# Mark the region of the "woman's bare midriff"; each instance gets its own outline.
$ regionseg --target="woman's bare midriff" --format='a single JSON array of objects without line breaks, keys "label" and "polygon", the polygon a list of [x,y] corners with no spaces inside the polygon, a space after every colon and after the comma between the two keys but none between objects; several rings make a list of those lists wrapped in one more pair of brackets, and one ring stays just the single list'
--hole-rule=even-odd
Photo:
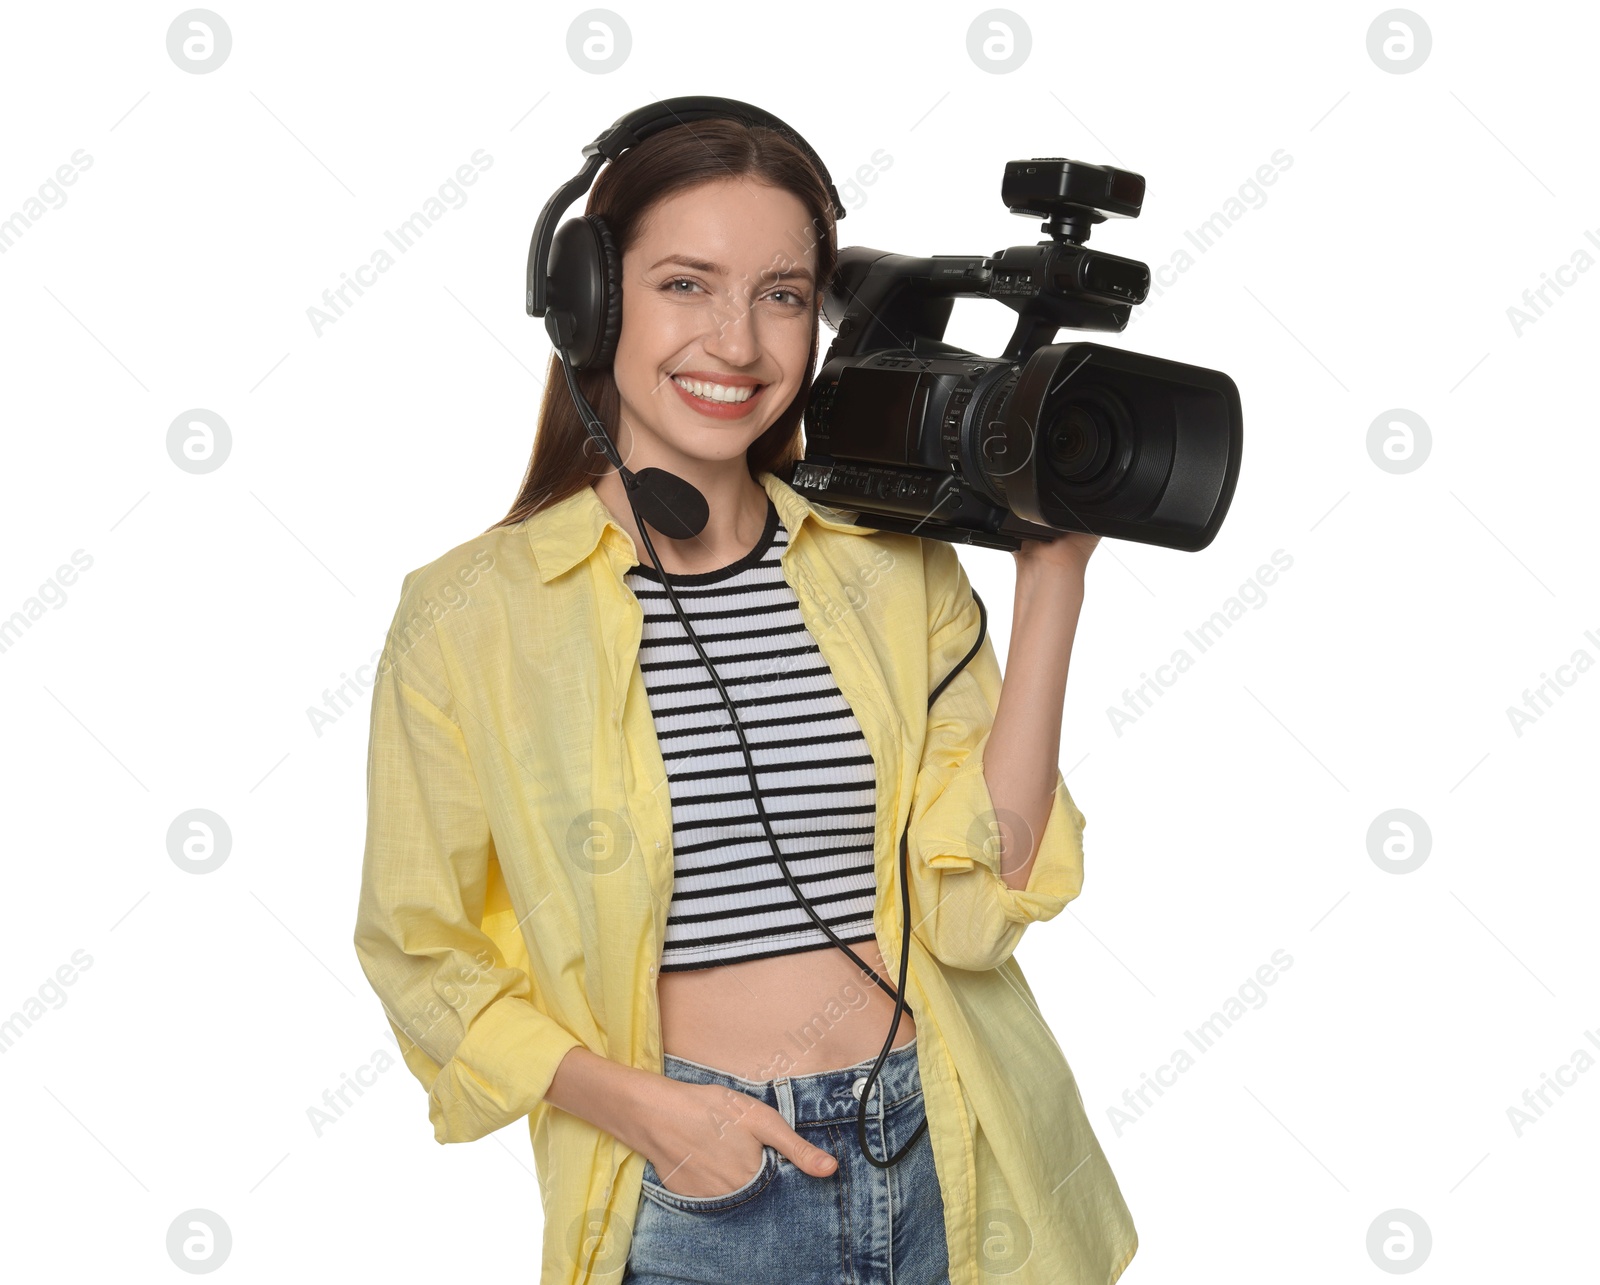
[{"label": "woman's bare midriff", "polygon": [[[664,1052],[754,1081],[833,1070],[874,1058],[881,1049],[895,1008],[894,1000],[831,942],[826,948],[759,960],[743,961],[702,969],[659,974],[658,987]],[[875,941],[850,943],[850,948],[892,988],[899,979],[887,969]],[[909,1009],[901,1013],[894,1042],[897,1048],[912,1040],[916,1027]]]}]

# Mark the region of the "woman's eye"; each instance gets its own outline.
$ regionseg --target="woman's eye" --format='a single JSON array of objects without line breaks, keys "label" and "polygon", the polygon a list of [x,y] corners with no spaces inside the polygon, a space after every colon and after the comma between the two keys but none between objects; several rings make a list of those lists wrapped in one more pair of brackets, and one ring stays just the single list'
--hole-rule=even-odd
[{"label": "woman's eye", "polygon": [[[784,287],[771,292],[772,296],[787,296],[785,307],[804,307],[808,301],[800,292]],[[690,290],[677,290],[678,285],[700,289],[699,283],[687,278],[674,278],[665,283],[662,288],[669,293],[689,294]]]}]

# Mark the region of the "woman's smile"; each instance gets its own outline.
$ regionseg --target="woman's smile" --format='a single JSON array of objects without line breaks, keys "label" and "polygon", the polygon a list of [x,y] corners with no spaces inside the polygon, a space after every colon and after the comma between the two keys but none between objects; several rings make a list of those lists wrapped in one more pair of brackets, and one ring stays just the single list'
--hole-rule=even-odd
[{"label": "woman's smile", "polygon": [[760,402],[767,385],[759,384],[753,388],[686,378],[674,375],[669,381],[681,399],[698,413],[716,419],[736,419],[744,417]]}]

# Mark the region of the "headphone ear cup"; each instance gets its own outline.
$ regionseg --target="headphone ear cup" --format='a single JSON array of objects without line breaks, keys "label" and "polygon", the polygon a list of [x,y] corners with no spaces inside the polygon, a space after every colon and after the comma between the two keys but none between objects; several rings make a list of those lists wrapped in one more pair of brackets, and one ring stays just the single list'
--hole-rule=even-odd
[{"label": "headphone ear cup", "polygon": [[567,219],[558,229],[552,241],[548,264],[546,330],[559,353],[562,348],[561,315],[569,319],[567,339],[574,370],[590,370],[608,367],[614,355],[621,324],[621,257],[608,228],[598,216],[582,216]]},{"label": "headphone ear cup", "polygon": [[608,226],[600,216],[588,216],[595,229],[599,246],[602,281],[599,300],[603,313],[600,322],[600,336],[591,368],[607,368],[612,364],[617,348],[622,321],[622,256]]}]

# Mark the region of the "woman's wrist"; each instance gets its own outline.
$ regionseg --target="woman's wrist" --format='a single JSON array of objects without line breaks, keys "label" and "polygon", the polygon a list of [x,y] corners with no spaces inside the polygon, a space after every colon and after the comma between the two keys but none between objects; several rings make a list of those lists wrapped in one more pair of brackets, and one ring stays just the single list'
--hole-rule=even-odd
[{"label": "woman's wrist", "polygon": [[1019,566],[1014,588],[1013,629],[1019,614],[1028,614],[1040,608],[1053,620],[1069,615],[1075,620],[1081,612],[1085,597],[1085,584],[1083,574],[1052,567]]},{"label": "woman's wrist", "polygon": [[658,1090],[664,1077],[602,1057],[579,1045],[566,1053],[544,1097],[551,1105],[588,1121],[633,1150],[644,1152],[650,1138],[649,1123],[657,1114]]}]

